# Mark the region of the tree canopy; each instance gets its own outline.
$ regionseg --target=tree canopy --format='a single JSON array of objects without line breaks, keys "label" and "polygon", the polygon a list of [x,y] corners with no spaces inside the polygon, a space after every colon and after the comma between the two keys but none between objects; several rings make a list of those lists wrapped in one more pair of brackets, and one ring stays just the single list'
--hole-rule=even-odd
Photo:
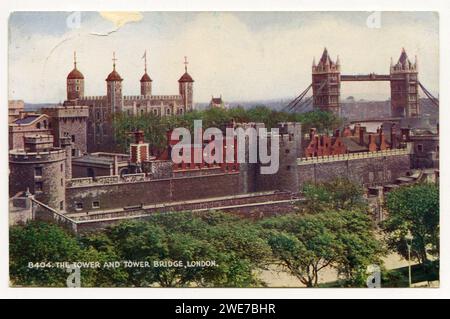
[{"label": "tree canopy", "polygon": [[344,276],[347,281],[357,285],[363,285],[363,277],[367,266],[374,263],[379,263],[379,259],[383,252],[383,248],[374,236],[370,219],[366,214],[356,211],[342,211],[338,212],[329,211],[319,214],[302,216],[293,214],[263,220],[261,224],[267,231],[266,235],[274,257],[289,273],[296,277],[307,287],[314,287],[318,286],[319,273],[328,267],[337,269],[340,274]]},{"label": "tree canopy", "polygon": [[388,212],[388,218],[383,222],[382,226],[387,235],[387,241],[390,248],[395,250],[407,259],[407,244],[405,238],[409,231],[412,234],[411,257],[416,259],[421,263],[426,263],[429,255],[439,256],[439,187],[435,184],[424,183],[398,188],[387,194],[386,203],[386,208]]},{"label": "tree canopy", "polygon": [[150,112],[136,115],[130,115],[126,113],[116,113],[113,117],[113,123],[116,140],[120,151],[126,151],[132,137],[127,132],[139,129],[144,131],[145,138],[150,144],[153,150],[160,151],[166,146],[166,133],[171,129],[178,127],[183,127],[188,128],[192,133],[193,129],[194,120],[202,120],[203,128],[216,127],[223,130],[231,121],[242,122],[263,122],[267,128],[275,127],[278,122],[302,122],[303,132],[308,132],[312,127],[316,128],[319,132],[330,132],[342,124],[340,119],[334,113],[319,110],[303,113],[290,113],[273,110],[264,106],[257,106],[249,109],[238,107],[226,109],[217,108],[213,108],[200,111],[196,110],[182,114],[177,115],[159,116]]}]

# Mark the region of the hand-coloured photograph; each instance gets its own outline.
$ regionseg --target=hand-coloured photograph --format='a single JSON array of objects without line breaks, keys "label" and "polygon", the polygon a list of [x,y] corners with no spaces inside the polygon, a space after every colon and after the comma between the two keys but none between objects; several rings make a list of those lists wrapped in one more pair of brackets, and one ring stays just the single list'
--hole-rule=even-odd
[{"label": "hand-coloured photograph", "polygon": [[439,188],[439,16],[437,12],[304,11],[265,12],[171,12],[17,11],[10,14],[8,24],[9,287],[21,287],[276,288],[434,288],[440,287]]}]

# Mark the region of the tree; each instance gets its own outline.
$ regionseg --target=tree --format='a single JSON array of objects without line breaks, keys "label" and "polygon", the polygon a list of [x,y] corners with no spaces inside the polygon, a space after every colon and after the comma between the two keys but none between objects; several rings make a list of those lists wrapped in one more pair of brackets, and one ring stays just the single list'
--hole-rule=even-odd
[{"label": "tree", "polygon": [[334,212],[328,211],[320,214],[303,216],[293,214],[275,218],[266,219],[261,222],[267,233],[268,242],[272,249],[273,256],[286,269],[302,283],[308,287],[316,287],[318,284],[319,272],[328,267],[336,268],[351,283],[361,282],[360,278],[367,265],[378,262],[383,251],[373,234],[370,219],[363,213],[356,211],[344,211]]},{"label": "tree", "polygon": [[[190,286],[213,287],[242,287],[257,286],[263,284],[255,277],[254,269],[260,266],[270,253],[270,248],[260,234],[261,228],[247,220],[228,214],[213,212],[196,215],[190,212],[179,212],[175,213],[155,214],[145,221],[127,221],[111,227],[103,233],[89,234],[83,239],[83,243],[92,247],[101,252],[113,251],[119,260],[147,261],[151,267],[137,268],[126,268],[127,285],[136,286],[150,286],[156,284],[163,287],[186,287]],[[201,261],[214,262],[212,267],[184,267],[193,261]],[[182,262],[184,266],[165,266],[172,261]],[[154,267],[154,261],[161,263],[161,267]]]},{"label": "tree", "polygon": [[358,209],[363,211],[367,211],[367,203],[363,196],[364,193],[362,187],[347,179],[339,178],[328,182],[324,182],[316,184],[310,183],[305,184],[302,191],[306,200],[302,205],[304,209],[307,213],[316,213],[327,210],[349,210]]},{"label": "tree", "polygon": [[319,110],[315,110],[308,112],[295,114],[293,121],[297,121],[302,123],[302,129],[304,133],[308,133],[311,128],[316,128],[319,133],[330,133],[335,129],[342,125],[342,120],[332,112]]},{"label": "tree", "polygon": [[[41,222],[30,222],[23,226],[14,226],[10,228],[10,277],[12,282],[16,285],[43,287],[62,287],[66,286],[66,279],[68,275],[65,268],[51,268],[49,263],[61,262],[65,261],[72,262],[79,261],[82,257],[82,251],[78,245],[77,240],[64,230],[57,226]],[[29,267],[38,265],[47,267]]]},{"label": "tree", "polygon": [[411,257],[417,259],[421,264],[428,263],[428,254],[439,257],[439,187],[435,184],[424,183],[410,186],[401,187],[387,194],[385,206],[388,212],[388,218],[382,223],[382,227],[387,235],[386,239],[389,247],[393,249],[406,258],[408,255],[405,237],[409,231],[413,236],[411,248]]}]

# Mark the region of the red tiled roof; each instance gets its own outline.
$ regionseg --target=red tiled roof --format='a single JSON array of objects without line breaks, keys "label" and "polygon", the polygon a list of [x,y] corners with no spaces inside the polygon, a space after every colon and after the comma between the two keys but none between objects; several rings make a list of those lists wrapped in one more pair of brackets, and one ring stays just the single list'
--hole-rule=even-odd
[{"label": "red tiled roof", "polygon": [[152,82],[152,80],[146,72],[141,78],[140,82]]},{"label": "red tiled roof", "polygon": [[77,69],[75,68],[68,74],[67,79],[84,79],[84,78],[83,74]]},{"label": "red tiled roof", "polygon": [[107,81],[121,81],[123,80],[116,70],[113,70],[108,76],[106,80]]},{"label": "red tiled roof", "polygon": [[190,75],[186,72],[185,72],[178,81],[179,82],[194,82],[194,81]]}]

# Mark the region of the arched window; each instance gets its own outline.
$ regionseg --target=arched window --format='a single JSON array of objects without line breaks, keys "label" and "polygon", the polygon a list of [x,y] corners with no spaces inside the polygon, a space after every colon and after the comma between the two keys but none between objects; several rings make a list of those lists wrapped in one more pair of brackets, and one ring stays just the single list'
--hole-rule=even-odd
[{"label": "arched window", "polygon": [[36,125],[36,128],[39,129],[41,128],[41,125],[39,121]]},{"label": "arched window", "polygon": [[47,121],[45,120],[44,119],[43,124],[45,129],[47,129]]}]

